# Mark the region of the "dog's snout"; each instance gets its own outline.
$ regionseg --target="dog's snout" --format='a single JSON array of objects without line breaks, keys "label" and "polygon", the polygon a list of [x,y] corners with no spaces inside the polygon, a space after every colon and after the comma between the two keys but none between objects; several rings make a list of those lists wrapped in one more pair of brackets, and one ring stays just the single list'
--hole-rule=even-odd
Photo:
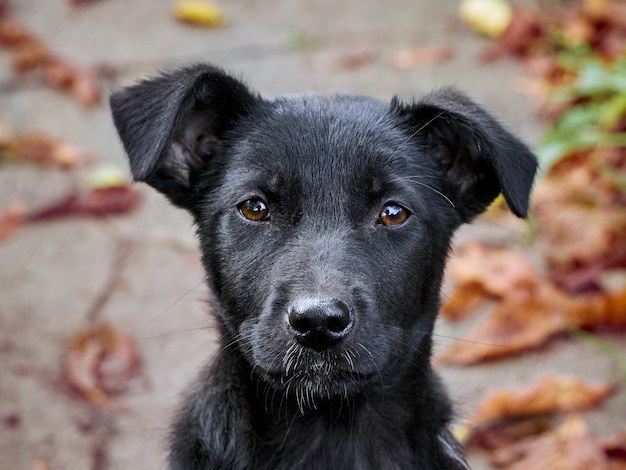
[{"label": "dog's snout", "polygon": [[353,324],[352,316],[348,305],[342,301],[335,299],[329,300],[307,299],[299,299],[289,308],[287,320],[290,327],[300,342],[305,345],[317,350],[327,349],[335,344],[349,333]]}]

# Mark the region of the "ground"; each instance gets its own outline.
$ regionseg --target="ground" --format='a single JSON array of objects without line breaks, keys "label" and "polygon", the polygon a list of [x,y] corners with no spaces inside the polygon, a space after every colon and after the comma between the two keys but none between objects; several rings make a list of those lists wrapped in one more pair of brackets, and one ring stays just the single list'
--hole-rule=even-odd
[{"label": "ground", "polygon": [[[210,356],[216,344],[190,218],[147,187],[140,186],[143,204],[131,214],[100,219],[68,219],[28,226],[0,244],[0,454],[7,469],[90,469],[165,468],[165,435],[172,411],[185,385]],[[67,95],[42,85],[36,77],[16,78],[11,71],[9,53],[0,51],[0,116],[20,131],[39,130],[91,151],[98,162],[110,162],[128,168],[106,104],[109,92],[157,70],[198,61],[211,61],[235,72],[262,94],[273,95],[306,91],[343,91],[383,97],[398,95],[406,99],[443,85],[456,85],[497,115],[532,146],[537,143],[543,129],[531,100],[519,91],[519,79],[525,74],[515,63],[504,60],[486,66],[478,58],[486,42],[457,21],[457,1],[397,0],[320,0],[259,2],[238,0],[219,2],[230,18],[227,26],[208,30],[179,23],[172,18],[170,0],[97,0],[75,8],[66,0],[13,0],[10,15],[40,37],[55,53],[75,63],[106,70],[102,105],[87,110]],[[135,341],[143,363],[141,374],[123,394],[113,397],[114,409],[100,409],[85,402],[71,390],[62,374],[63,358],[73,335],[95,319],[108,321]],[[440,369],[463,418],[485,393],[497,386],[521,387],[549,371],[577,374],[596,381],[610,380],[615,373],[609,360],[577,342],[560,342],[540,352],[486,366]],[[37,208],[69,191],[83,170],[61,171],[25,165],[0,166],[0,211],[16,204]],[[390,65],[397,50],[447,46],[454,52],[452,59],[404,71]],[[593,429],[606,434],[619,430],[623,399],[587,415]],[[460,239],[476,237],[505,241],[516,235],[507,228],[481,224],[461,232]],[[435,341],[440,348],[455,342],[460,332],[441,324]],[[361,53],[374,57],[357,68],[346,67],[346,59]],[[475,469],[488,469],[480,453],[469,456]]]}]

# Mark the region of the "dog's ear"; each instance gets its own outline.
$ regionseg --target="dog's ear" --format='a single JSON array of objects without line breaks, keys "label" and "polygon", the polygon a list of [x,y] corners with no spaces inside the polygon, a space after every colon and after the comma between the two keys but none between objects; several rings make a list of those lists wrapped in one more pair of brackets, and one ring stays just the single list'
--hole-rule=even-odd
[{"label": "dog's ear", "polygon": [[485,210],[501,191],[512,213],[524,218],[528,210],[530,193],[537,168],[537,160],[527,146],[501,126],[491,115],[459,91],[451,88],[445,88],[428,95],[414,104],[404,105],[393,99],[392,109],[408,123],[416,138],[426,138],[428,152],[432,153],[444,174],[444,186],[466,223]]},{"label": "dog's ear", "polygon": [[176,205],[190,209],[194,201],[193,188],[194,179],[207,164],[213,155],[220,151],[223,136],[239,118],[249,113],[258,98],[254,95],[239,81],[217,68],[209,65],[195,65],[140,82],[113,94],[110,100],[114,123],[129,158],[132,175],[136,181],[144,181],[163,193]]}]

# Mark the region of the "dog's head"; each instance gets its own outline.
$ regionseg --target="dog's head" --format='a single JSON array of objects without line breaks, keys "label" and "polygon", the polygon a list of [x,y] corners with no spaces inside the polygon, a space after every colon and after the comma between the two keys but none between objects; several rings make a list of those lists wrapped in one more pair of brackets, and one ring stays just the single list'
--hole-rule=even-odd
[{"label": "dog's head", "polygon": [[430,336],[438,309],[441,278],[449,243],[455,228],[481,213],[501,191],[513,213],[524,217],[537,162],[529,150],[482,109],[456,90],[444,89],[411,104],[388,102],[352,95],[300,95],[267,100],[252,93],[241,82],[213,66],[199,65],[144,81],[113,95],[111,102],[115,124],[127,152],[134,178],[158,189],[175,204],[190,211],[196,222],[209,285],[215,298],[215,308],[229,343],[235,345],[259,378],[298,396],[302,408],[309,406],[305,400],[353,393],[369,383],[386,383],[418,360],[426,366],[430,355]]}]

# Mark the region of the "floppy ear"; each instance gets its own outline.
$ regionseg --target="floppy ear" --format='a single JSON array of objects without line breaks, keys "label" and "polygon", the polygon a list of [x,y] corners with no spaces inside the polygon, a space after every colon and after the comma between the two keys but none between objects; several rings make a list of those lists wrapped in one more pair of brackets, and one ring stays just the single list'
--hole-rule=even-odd
[{"label": "floppy ear", "polygon": [[163,193],[176,205],[190,210],[194,202],[193,181],[214,155],[220,151],[223,136],[240,117],[249,113],[257,98],[240,82],[219,69],[209,65],[199,64],[143,81],[113,94],[110,100],[114,123],[129,158],[132,175],[136,181],[144,181]]},{"label": "floppy ear", "polygon": [[444,187],[466,222],[483,212],[501,191],[512,212],[519,217],[525,217],[528,210],[530,193],[537,167],[537,160],[527,146],[501,126],[492,116],[462,93],[452,88],[445,88],[428,95],[415,104],[402,105],[395,99],[392,106],[409,124],[417,138],[426,137],[428,151],[433,154],[444,174]]}]

